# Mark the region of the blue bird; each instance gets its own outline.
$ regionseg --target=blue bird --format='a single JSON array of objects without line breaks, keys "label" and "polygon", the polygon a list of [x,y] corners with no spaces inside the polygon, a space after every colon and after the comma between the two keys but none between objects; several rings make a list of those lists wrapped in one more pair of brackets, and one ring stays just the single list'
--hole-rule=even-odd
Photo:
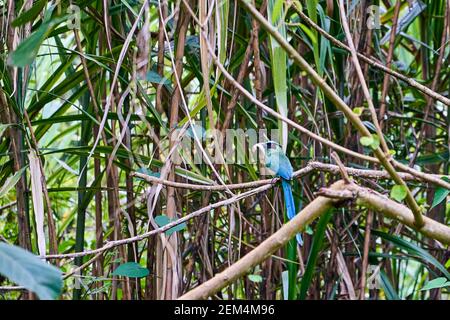
[{"label": "blue bird", "polygon": [[[288,158],[283,151],[281,145],[273,141],[267,141],[269,142],[255,144],[253,149],[259,148],[263,151],[265,158],[265,166],[277,176],[281,178],[281,182],[283,190],[287,216],[289,220],[293,219],[296,214],[296,210],[290,181],[293,175],[293,168]],[[304,245],[300,232],[296,236],[297,241],[300,246]]]}]

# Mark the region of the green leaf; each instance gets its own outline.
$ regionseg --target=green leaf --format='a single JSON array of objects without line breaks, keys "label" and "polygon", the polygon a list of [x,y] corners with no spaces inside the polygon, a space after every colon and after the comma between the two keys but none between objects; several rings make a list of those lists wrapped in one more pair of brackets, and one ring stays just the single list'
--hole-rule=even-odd
[{"label": "green leaf", "polygon": [[282,14],[283,6],[283,2],[285,1],[280,0],[276,0],[274,3],[272,11],[272,21],[276,21],[280,19]]},{"label": "green leaf", "polygon": [[21,42],[17,48],[10,56],[8,60],[8,64],[20,67],[24,67],[31,64],[34,60],[37,54],[42,43],[48,35],[50,28],[50,23],[43,23],[38,29],[27,38]]},{"label": "green leaf", "polygon": [[450,281],[447,281],[447,278],[443,277],[439,277],[428,282],[421,290],[422,291],[429,290],[433,289],[446,287],[450,286]]},{"label": "green leaf", "polygon": [[[438,205],[443,201],[444,201],[449,194],[450,192],[450,190],[446,188],[440,187],[436,189],[433,200],[432,205],[430,209],[431,209]],[[445,178],[441,178],[445,181],[450,182],[449,179]]]},{"label": "green leaf", "polygon": [[392,189],[391,190],[390,197],[395,200],[399,202],[400,202],[405,199],[407,195],[407,191],[405,186],[399,185],[394,185]]},{"label": "green leaf", "polygon": [[143,267],[139,264],[135,262],[129,262],[120,265],[116,268],[112,274],[113,275],[117,276],[121,276],[133,278],[140,278],[148,276],[150,272],[149,271],[148,269]]},{"label": "green leaf", "polygon": [[0,187],[0,198],[4,197],[18,182],[23,174],[27,167],[24,167],[18,171],[11,177],[6,181],[4,185]]},{"label": "green leaf", "polygon": [[380,140],[378,136],[379,135],[373,134],[372,135],[373,141],[371,145],[370,146],[373,150],[377,149],[380,145]]},{"label": "green leaf", "polygon": [[45,300],[55,299],[60,295],[62,287],[62,274],[60,270],[53,266],[43,261],[39,258],[31,253],[21,248],[3,243],[0,243],[0,273],[13,282],[27,289],[36,293],[40,299]]},{"label": "green leaf", "polygon": [[408,252],[411,256],[416,257],[417,260],[423,263],[427,266],[433,266],[433,268],[437,269],[442,272],[443,275],[450,279],[450,274],[444,266],[435,258],[429,253],[425,250],[416,245],[409,240],[402,239],[402,238],[385,233],[377,230],[373,230],[372,232],[374,236],[378,236],[392,243],[398,247]]},{"label": "green leaf", "polygon": [[109,283],[107,283],[103,286],[99,288],[95,289],[91,291],[89,291],[90,296],[91,295],[93,295],[104,292],[107,293],[112,284],[110,281]]},{"label": "green leaf", "polygon": [[[148,175],[148,176],[152,176],[158,178],[160,178],[160,172],[154,172],[144,167],[142,167],[137,170],[136,171],[136,172]],[[140,179],[138,176],[137,179]]]},{"label": "green leaf", "polygon": [[364,109],[365,108],[357,107],[353,109],[353,113],[354,113],[358,116],[359,116],[363,113]]},{"label": "green leaf", "polygon": [[[319,36],[317,30],[313,29],[311,29],[312,35],[313,33],[313,38],[311,38],[313,41],[313,48],[314,60],[318,70],[319,76],[323,76],[324,67],[320,62],[320,51],[322,51],[325,49],[319,47]],[[318,23],[317,14],[317,10],[320,5],[318,0],[311,0],[306,2],[306,5],[309,17],[315,22],[313,23]]]},{"label": "green leaf", "polygon": [[387,300],[401,300],[401,299],[396,291],[393,286],[389,279],[389,278],[383,270],[380,270],[380,284],[384,291],[386,295]]},{"label": "green leaf", "polygon": [[309,235],[313,235],[314,233],[314,232],[310,225],[307,225],[304,232]]},{"label": "green leaf", "polygon": [[[275,95],[276,106],[279,113],[284,116],[288,116],[288,100],[287,73],[288,69],[287,64],[287,53],[272,36],[269,37],[270,53],[270,57],[272,69],[273,86]],[[282,37],[286,39],[287,37],[286,27],[282,17],[284,17],[283,2],[282,0],[269,0],[267,4],[267,13],[269,18],[270,16],[269,22],[275,27]],[[281,137],[281,145],[283,146],[283,150],[286,150],[288,137],[288,127],[286,123],[280,120],[278,120]]]},{"label": "green leaf", "polygon": [[146,76],[146,80],[153,83],[163,84],[169,86],[170,89],[171,82],[170,80],[158,74],[157,72],[151,70],[147,72]]},{"label": "green leaf", "polygon": [[333,209],[329,209],[320,219],[316,227],[316,231],[314,235],[304,274],[301,283],[299,297],[300,300],[304,300],[306,297],[309,288],[315,275],[316,275],[315,270],[317,270],[317,263],[319,255],[322,249],[325,237],[325,233],[327,225],[331,218],[333,214]]},{"label": "green leaf", "polygon": [[48,0],[38,0],[35,5],[28,10],[24,12],[12,22],[12,27],[17,27],[26,23],[29,22],[33,21],[39,14],[45,6],[47,4]]},{"label": "green leaf", "polygon": [[261,275],[251,274],[252,275],[248,275],[248,279],[253,282],[258,283],[262,282],[263,280],[262,276]]},{"label": "green leaf", "polygon": [[375,134],[372,134],[370,137],[366,136],[360,138],[360,142],[363,146],[370,147],[375,150],[376,149],[379,147],[380,143],[379,137]]},{"label": "green leaf", "polygon": [[170,218],[165,215],[155,216],[155,221],[158,225],[159,226],[161,227],[169,223],[170,223]]},{"label": "green leaf", "polygon": [[45,14],[43,21],[39,28],[34,32],[27,38],[20,43],[14,52],[12,52],[8,59],[8,64],[13,65],[19,67],[24,67],[31,64],[34,60],[38,52],[41,45],[50,33],[53,28],[62,21],[64,21],[66,17],[60,17],[52,19],[51,17],[54,7],[50,7]]},{"label": "green leaf", "polygon": [[371,146],[374,141],[374,140],[372,136],[370,137],[364,136],[360,138],[360,143],[364,146],[368,147]]},{"label": "green leaf", "polygon": [[[179,219],[173,218],[175,219],[171,219],[165,215],[155,216],[155,222],[159,225],[157,226],[162,227],[168,224],[177,220]],[[180,231],[186,228],[186,223],[182,223],[167,230],[165,233],[168,236],[172,235],[174,232],[179,231]]]},{"label": "green leaf", "polygon": [[0,124],[0,138],[1,138],[7,128],[11,126],[11,124]]}]

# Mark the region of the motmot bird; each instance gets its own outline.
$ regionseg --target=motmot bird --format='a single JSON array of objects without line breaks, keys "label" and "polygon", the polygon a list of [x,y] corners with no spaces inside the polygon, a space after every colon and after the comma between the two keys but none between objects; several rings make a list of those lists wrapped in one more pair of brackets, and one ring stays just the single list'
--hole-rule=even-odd
[{"label": "motmot bird", "polygon": [[[284,197],[287,215],[290,221],[296,214],[296,212],[290,180],[292,179],[293,173],[293,168],[288,158],[283,151],[281,145],[273,141],[269,141],[267,142],[255,144],[253,148],[255,150],[259,148],[263,153],[265,157],[265,166],[277,176],[281,178],[281,181]],[[304,245],[300,232],[296,236],[297,241],[300,246]]]}]

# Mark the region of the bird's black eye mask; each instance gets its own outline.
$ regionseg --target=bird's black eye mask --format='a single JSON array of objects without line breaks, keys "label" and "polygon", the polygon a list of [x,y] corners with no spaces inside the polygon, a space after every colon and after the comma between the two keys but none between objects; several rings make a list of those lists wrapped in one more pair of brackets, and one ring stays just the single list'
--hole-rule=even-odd
[{"label": "bird's black eye mask", "polygon": [[266,143],[266,147],[268,150],[271,149],[275,150],[276,149],[281,146],[279,144],[275,142],[270,141]]}]

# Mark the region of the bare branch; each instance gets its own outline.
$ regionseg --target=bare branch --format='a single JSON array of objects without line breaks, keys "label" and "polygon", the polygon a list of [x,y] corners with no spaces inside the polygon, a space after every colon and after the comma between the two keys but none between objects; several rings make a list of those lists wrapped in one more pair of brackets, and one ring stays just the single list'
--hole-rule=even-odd
[{"label": "bare branch", "polygon": [[[307,206],[293,219],[282,227],[275,233],[263,242],[256,248],[228,268],[211,279],[185,294],[178,299],[183,300],[187,300],[206,299],[235,281],[246,274],[249,270],[262,262],[271,256],[271,254],[283,246],[309,223],[337,204],[337,202],[328,197],[319,196]],[[415,217],[409,208],[369,189],[360,187],[355,184],[348,184],[341,180],[332,185],[325,193],[333,195],[339,195],[339,198],[350,198],[356,195],[361,204],[369,207],[418,231],[428,237],[440,241],[445,244],[450,244],[450,227],[449,227],[424,216],[424,224],[422,228],[417,228],[415,224]]]},{"label": "bare branch", "polygon": [[[334,204],[334,200],[326,197],[318,197],[309,204],[298,214],[290,221],[269,237],[256,248],[225,270],[206,282],[185,294],[178,299],[183,300],[187,300],[206,299],[244,275],[253,267],[270,257],[272,253],[282,247],[309,223],[323,214],[328,210],[332,208]],[[342,189],[345,185],[345,181],[338,181],[329,188],[336,190]]]}]

